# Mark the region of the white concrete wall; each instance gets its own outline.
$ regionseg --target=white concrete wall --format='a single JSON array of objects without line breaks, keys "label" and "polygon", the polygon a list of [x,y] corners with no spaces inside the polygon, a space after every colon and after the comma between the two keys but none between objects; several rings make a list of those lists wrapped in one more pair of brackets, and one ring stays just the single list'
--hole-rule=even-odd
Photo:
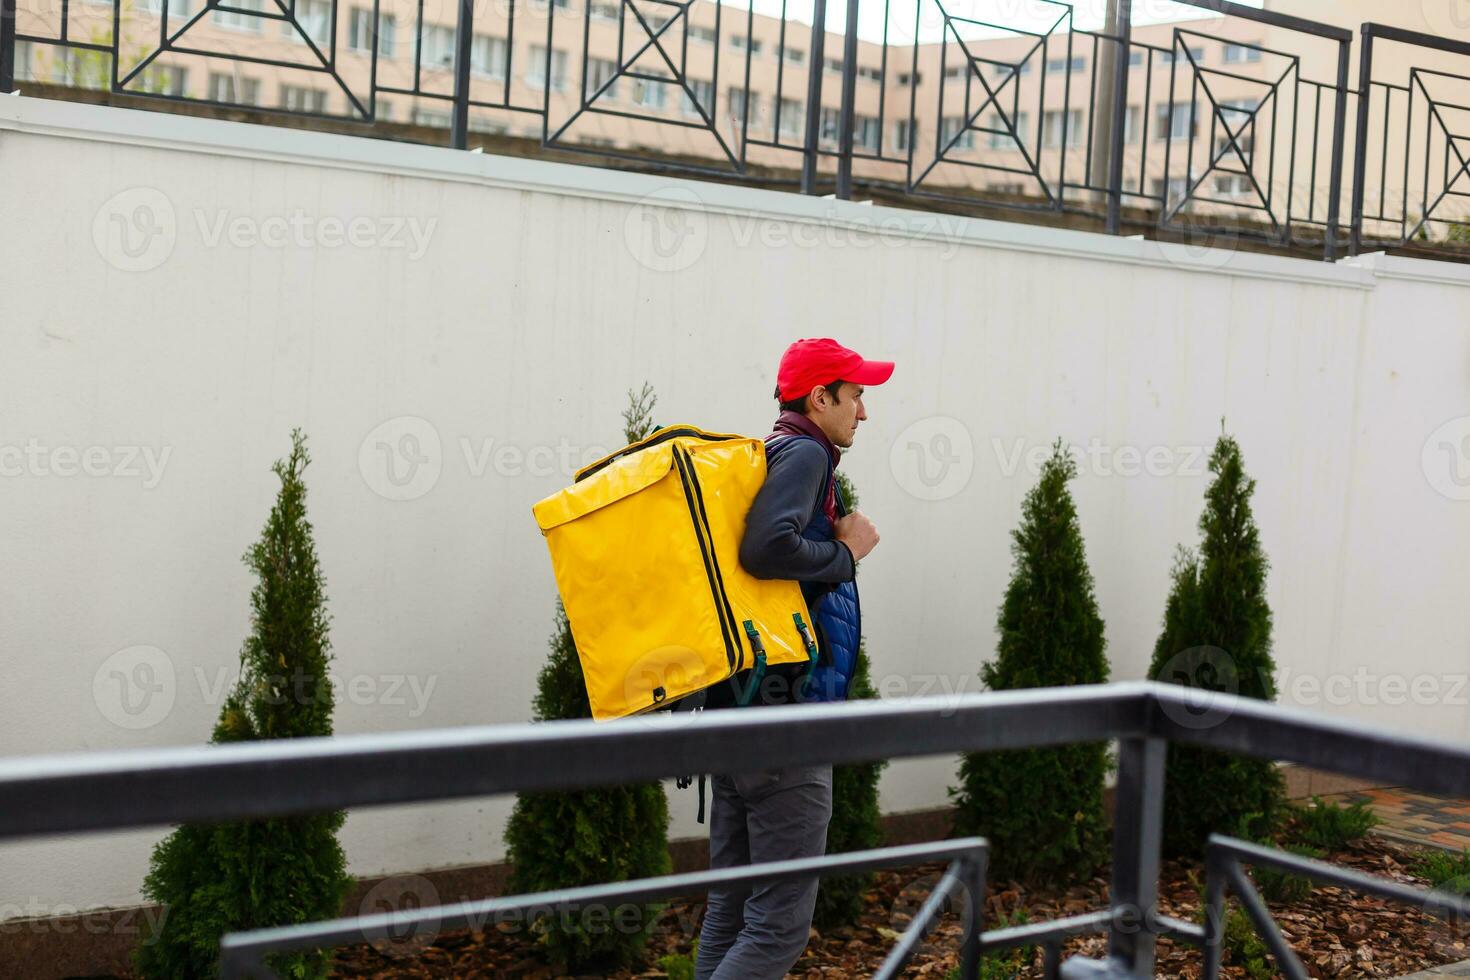
[{"label": "white concrete wall", "polygon": [[[246,631],[250,579],[239,558],[266,518],[291,426],[311,437],[310,504],[331,601],[341,733],[525,720],[551,625],[555,590],[529,505],[569,481],[570,468],[618,440],[625,390],[648,379],[659,392],[657,419],[759,434],[768,430],[776,359],[791,338],[829,334],[900,367],[867,401],[871,416],[845,463],[884,539],[861,573],[868,638],[878,684],[890,694],[974,689],[1009,570],[1008,537],[1033,476],[1025,457],[1060,436],[1085,450],[1076,493],[1117,679],[1142,677],[1156,635],[1174,546],[1196,541],[1208,450],[1225,419],[1254,475],[1286,700],[1445,738],[1465,737],[1470,624],[1462,598],[1470,561],[1469,277],[1463,267],[1374,257],[1338,266],[1218,249],[1184,250],[1138,241],[245,125],[11,98],[0,100],[0,569],[0,665],[10,694],[0,717],[0,754],[195,743],[206,739]],[[156,831],[5,845],[0,916],[135,902]],[[363,875],[497,860],[509,799],[352,813],[343,834],[353,870]],[[894,811],[944,803],[952,759],[895,764],[883,779],[884,806]],[[697,834],[692,793],[673,793],[674,837]],[[1416,700],[1381,677],[1431,678]],[[1337,677],[1326,695],[1297,685]]]}]

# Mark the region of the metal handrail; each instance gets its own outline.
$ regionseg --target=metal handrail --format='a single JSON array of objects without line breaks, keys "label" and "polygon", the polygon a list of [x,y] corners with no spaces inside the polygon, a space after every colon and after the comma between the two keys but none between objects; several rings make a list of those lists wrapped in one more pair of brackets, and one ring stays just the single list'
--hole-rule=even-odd
[{"label": "metal handrail", "polygon": [[[573,721],[0,759],[0,839],[200,821],[238,820],[344,808],[534,791],[567,790],[650,780],[694,771],[737,772],[767,767],[773,758],[794,766],[1119,740],[1110,910],[981,934],[978,920],[966,924],[967,950],[1039,942],[1054,960],[1062,938],[1089,930],[1109,932],[1108,961],[1069,960],[1062,975],[1152,976],[1154,939],[1167,934],[1209,948],[1220,940],[1213,927],[1167,919],[1157,912],[1165,750],[1171,741],[1393,782],[1426,792],[1470,797],[1470,748],[1228,695],[1148,681],[1053,689],[627,719],[612,723]],[[815,859],[809,863],[616,884],[556,894],[499,899],[438,909],[440,919],[551,902],[661,894],[723,882],[726,874],[809,875],[861,866],[890,866],[941,855],[953,858],[974,909],[983,890],[983,841],[970,840]],[[388,919],[344,920],[234,936],[224,945],[246,970],[277,941],[372,938],[412,913],[395,913]],[[1402,889],[1242,842],[1214,839],[1212,853],[1286,868],[1402,899]],[[1211,897],[1229,883],[1274,947],[1243,876],[1216,869]],[[1450,898],[1435,908],[1470,914],[1470,905]]]}]

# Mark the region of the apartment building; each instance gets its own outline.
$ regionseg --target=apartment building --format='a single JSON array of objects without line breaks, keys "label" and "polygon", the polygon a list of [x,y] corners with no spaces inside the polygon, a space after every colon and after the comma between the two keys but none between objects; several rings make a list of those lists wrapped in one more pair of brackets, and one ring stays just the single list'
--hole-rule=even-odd
[{"label": "apartment building", "polygon": [[[493,0],[478,5],[471,45],[472,132],[504,133],[612,152],[670,152],[726,168],[738,161],[798,167],[804,139],[813,36],[810,23],[702,0],[687,6],[648,0]],[[914,7],[896,11],[883,42],[859,41],[854,106],[855,174],[941,193],[961,188],[1051,200],[1065,183],[1070,195],[1102,180],[1092,149],[1094,89],[1115,43],[1093,33],[1064,30],[1009,35],[959,19],[932,0],[922,0],[916,44]],[[1324,219],[1334,98],[1335,46],[1237,18],[1211,18],[1135,27],[1123,124],[1125,190],[1135,202],[1191,196],[1273,215]],[[381,0],[376,9],[365,0],[296,0],[294,18],[272,0],[228,0],[230,9],[204,11],[201,0],[120,0],[122,75],[148,61],[127,87],[182,98],[449,127],[458,6],[452,0]],[[111,68],[107,54],[22,42],[17,54],[17,78],[105,87]],[[837,148],[844,37],[829,31],[825,34],[818,125],[823,151]],[[67,19],[69,37],[106,45],[112,35],[113,0],[72,0]],[[19,32],[58,38],[61,12],[54,0],[20,0]],[[165,35],[171,49],[153,57]]]}]

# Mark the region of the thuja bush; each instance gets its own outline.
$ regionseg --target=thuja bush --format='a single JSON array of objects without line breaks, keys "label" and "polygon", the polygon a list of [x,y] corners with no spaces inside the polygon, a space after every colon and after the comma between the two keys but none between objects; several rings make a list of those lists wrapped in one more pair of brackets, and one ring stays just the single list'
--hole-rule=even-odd
[{"label": "thuja bush", "polygon": [[[668,809],[663,787],[657,783],[572,792],[519,794],[505,832],[513,893],[534,892],[662,875],[671,869],[667,845]],[[660,906],[627,903],[608,908],[599,907],[539,918],[533,926],[549,958],[573,972],[608,971],[640,962]],[[591,717],[583,673],[567,618],[558,602],[548,659],[539,674],[533,709],[537,721]],[[634,442],[652,431],[652,409],[656,399],[646,383],[638,394],[629,391],[629,405],[623,416],[625,441]]]},{"label": "thuja bush", "polygon": [[[1221,435],[1208,462],[1213,477],[1199,525],[1203,538],[1198,554],[1181,547],[1172,572],[1172,585],[1149,673],[1150,679],[1189,686],[1203,692],[1223,692],[1269,701],[1275,698],[1275,666],[1271,651],[1272,614],[1266,599],[1267,561],[1250,506],[1256,482],[1246,475],[1239,446],[1231,436]],[[1283,778],[1272,762],[1177,743],[1169,747],[1164,808],[1164,848],[1173,856],[1199,857],[1210,832],[1232,833],[1249,816],[1246,832],[1253,837],[1266,837],[1280,826],[1285,815]],[[1208,724],[1211,710],[1206,707],[1191,724]]]},{"label": "thuja bush", "polygon": [[[143,888],[144,896],[166,908],[157,931],[145,937],[135,953],[135,966],[144,977],[193,979],[218,975],[218,945],[225,932],[329,919],[338,916],[351,883],[337,835],[345,814],[337,812],[218,825],[182,825],[155,847]],[[211,743],[331,735],[334,700],[326,669],[331,660],[324,582],[306,512],[306,488],[301,475],[309,462],[304,437],[296,430],[289,457],[273,466],[281,487],[260,538],[243,556],[257,580],[250,597],[252,630],[242,647],[240,676],[225,701],[211,737]],[[314,951],[276,955],[269,962],[279,975],[300,980],[327,976],[331,953]]]},{"label": "thuja bush", "polygon": [[[1024,502],[1021,525],[1012,533],[1013,571],[998,618],[999,641],[996,657],[982,667],[981,677],[989,690],[1105,683],[1109,673],[1104,634],[1075,506],[1067,486],[1076,474],[1076,461],[1058,440]],[[991,869],[994,877],[1040,884],[1065,884],[1092,875],[1105,856],[1107,841],[1103,804],[1104,779],[1108,766],[1106,745],[1098,743],[1039,749],[968,754],[959,771],[960,785],[950,791],[956,803],[956,831],[986,837],[991,845]]]}]

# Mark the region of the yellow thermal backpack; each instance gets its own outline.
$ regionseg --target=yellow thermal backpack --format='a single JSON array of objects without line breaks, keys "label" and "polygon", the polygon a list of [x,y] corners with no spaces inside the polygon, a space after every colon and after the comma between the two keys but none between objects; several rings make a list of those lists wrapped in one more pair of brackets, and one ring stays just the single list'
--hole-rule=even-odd
[{"label": "yellow thermal backpack", "polygon": [[817,662],[817,644],[805,620],[807,606],[795,581],[756,579],[742,568],[738,554],[748,511],[766,476],[765,446],[762,440],[679,425],[664,428],[579,470],[570,486],[534,504],[533,513],[548,544],[554,572],[582,666],[593,717],[603,720],[659,709],[735,676],[741,703],[748,703],[769,665]]}]

